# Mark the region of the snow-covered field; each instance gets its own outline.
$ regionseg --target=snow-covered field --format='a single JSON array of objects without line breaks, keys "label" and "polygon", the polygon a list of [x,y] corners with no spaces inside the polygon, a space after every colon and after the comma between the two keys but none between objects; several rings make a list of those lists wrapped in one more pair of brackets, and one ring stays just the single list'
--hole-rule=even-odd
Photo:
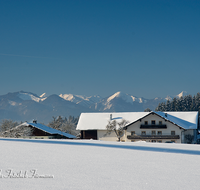
[{"label": "snow-covered field", "polygon": [[167,144],[133,143],[108,142],[87,140],[34,140],[12,139],[0,139],[0,162],[1,160],[0,186],[2,190],[9,190],[13,189],[26,190],[66,190],[70,189],[75,190],[114,190],[118,189],[139,190],[153,190],[158,189],[173,190],[195,190],[200,189],[200,171],[199,167],[200,159],[200,145]]}]

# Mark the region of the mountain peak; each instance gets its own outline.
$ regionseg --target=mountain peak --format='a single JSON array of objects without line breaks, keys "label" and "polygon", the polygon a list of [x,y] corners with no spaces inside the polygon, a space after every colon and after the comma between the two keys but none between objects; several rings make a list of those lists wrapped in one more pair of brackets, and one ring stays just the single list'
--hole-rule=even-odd
[{"label": "mountain peak", "polygon": [[138,98],[126,93],[124,93],[120,91],[117,92],[109,97],[107,100],[107,102],[109,102],[114,99],[116,98],[120,98],[124,100],[124,101],[128,103],[132,103],[136,101],[137,102],[142,103],[143,102],[142,98]]},{"label": "mountain peak", "polygon": [[39,97],[35,94],[28,92],[21,91],[18,93],[18,97],[22,99],[23,100],[33,100],[37,102],[41,101],[40,100],[40,97]]},{"label": "mountain peak", "polygon": [[76,104],[79,104],[83,106],[90,107],[92,103],[93,104],[96,103],[100,101],[101,97],[97,95],[91,96],[78,95],[68,94],[60,94],[59,96],[64,99],[68,101],[72,102]]},{"label": "mountain peak", "polygon": [[121,92],[119,92],[121,91],[117,92],[110,96],[107,100],[108,102],[117,97],[119,97]]},{"label": "mountain peak", "polygon": [[40,95],[40,98],[44,98],[48,96],[46,95],[48,94],[44,93]]},{"label": "mountain peak", "polygon": [[72,101],[74,99],[74,95],[72,94],[60,94],[59,96],[64,99],[70,101]]},{"label": "mountain peak", "polygon": [[43,93],[43,94],[39,96],[41,101],[43,101],[48,97],[47,93]]},{"label": "mountain peak", "polygon": [[180,98],[185,96],[189,94],[185,91],[182,91],[181,93],[176,96]]}]

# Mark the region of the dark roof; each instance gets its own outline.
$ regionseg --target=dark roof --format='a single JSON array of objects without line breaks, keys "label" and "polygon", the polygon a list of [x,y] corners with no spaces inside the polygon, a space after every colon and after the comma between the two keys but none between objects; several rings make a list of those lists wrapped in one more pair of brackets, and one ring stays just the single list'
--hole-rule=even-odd
[{"label": "dark roof", "polygon": [[62,136],[64,136],[68,138],[75,138],[77,137],[68,133],[63,132],[59,130],[54,129],[52,128],[39,123],[25,123],[23,124],[28,126],[29,125],[36,128],[48,133],[53,135],[54,134],[58,134]]}]

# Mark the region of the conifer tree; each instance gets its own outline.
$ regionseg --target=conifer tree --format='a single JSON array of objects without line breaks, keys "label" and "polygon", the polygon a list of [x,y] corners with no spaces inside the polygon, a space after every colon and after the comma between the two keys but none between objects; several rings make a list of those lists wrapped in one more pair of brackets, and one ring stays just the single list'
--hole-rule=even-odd
[{"label": "conifer tree", "polygon": [[177,98],[176,97],[171,100],[167,100],[166,104],[165,102],[159,103],[160,104],[156,107],[155,111],[196,111],[200,112],[200,93],[197,93],[196,96],[194,96],[188,95],[183,97]]}]

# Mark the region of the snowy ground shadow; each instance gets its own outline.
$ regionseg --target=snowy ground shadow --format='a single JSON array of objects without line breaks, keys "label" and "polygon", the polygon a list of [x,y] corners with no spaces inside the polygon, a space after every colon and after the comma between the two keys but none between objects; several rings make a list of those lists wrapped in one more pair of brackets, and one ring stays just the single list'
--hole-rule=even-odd
[{"label": "snowy ground shadow", "polygon": [[0,140],[6,141],[10,141],[27,142],[37,143],[54,144],[62,144],[66,145],[85,146],[94,146],[99,147],[116,148],[124,149],[139,150],[144,151],[163,152],[168,153],[185,154],[196,155],[200,155],[200,150],[189,150],[170,148],[166,148],[141,146],[137,146],[136,144],[130,145],[118,144],[120,145],[114,144],[107,144],[99,143],[87,142],[73,141],[75,142],[65,140],[61,141],[47,140],[42,140],[36,139],[38,140],[32,139],[14,139],[4,138],[0,138]]}]

